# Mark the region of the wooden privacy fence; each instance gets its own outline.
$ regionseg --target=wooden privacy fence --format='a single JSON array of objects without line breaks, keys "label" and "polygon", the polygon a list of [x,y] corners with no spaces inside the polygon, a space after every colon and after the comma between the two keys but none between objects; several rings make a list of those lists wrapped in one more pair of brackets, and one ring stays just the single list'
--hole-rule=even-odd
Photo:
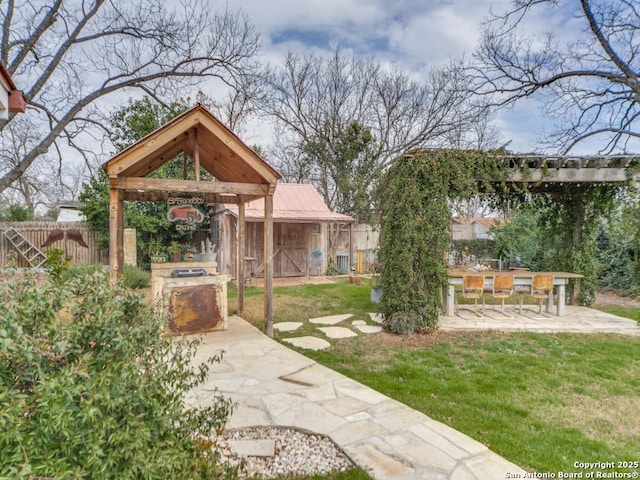
[{"label": "wooden privacy fence", "polygon": [[356,273],[361,274],[365,274],[374,273],[375,267],[377,260],[377,253],[379,238],[379,229],[375,229],[371,225],[365,224],[357,224],[354,229],[354,250],[356,258],[354,260]]},{"label": "wooden privacy fence", "polygon": [[[88,225],[84,222],[39,222],[0,222],[0,269],[9,266],[7,260],[13,256],[17,258],[17,267],[30,267],[4,235],[10,228],[18,231],[26,240],[45,253],[50,249],[60,249],[71,257],[71,264],[101,263],[105,264],[109,262],[106,253],[97,249],[97,235],[89,230]],[[48,247],[41,248],[53,230],[67,231],[70,229],[77,229],[88,247],[83,247],[69,238],[57,240]]]}]

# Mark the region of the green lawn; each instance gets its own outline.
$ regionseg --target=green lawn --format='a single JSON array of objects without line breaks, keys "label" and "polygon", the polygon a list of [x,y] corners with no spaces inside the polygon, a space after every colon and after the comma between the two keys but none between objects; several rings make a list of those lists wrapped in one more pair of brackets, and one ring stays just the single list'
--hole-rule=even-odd
[{"label": "green lawn", "polygon": [[[335,341],[330,349],[317,352],[303,350],[304,354],[327,366],[394,398],[477,439],[499,454],[526,469],[541,472],[574,471],[573,462],[586,462],[636,460],[640,457],[640,338],[612,335],[543,334],[484,332],[456,334],[437,332],[432,334],[403,337],[385,333]],[[275,321],[291,321],[338,313],[354,313],[353,319],[368,320],[367,313],[376,307],[369,302],[369,286],[341,284],[275,288]],[[249,289],[245,318],[260,326],[262,298],[258,289]],[[640,308],[608,309],[612,313],[640,320]],[[310,325],[295,334],[318,334]]]},{"label": "green lawn", "polygon": [[629,318],[640,322],[640,308],[635,307],[612,306],[608,305],[604,306],[598,307],[599,310],[619,316]]}]

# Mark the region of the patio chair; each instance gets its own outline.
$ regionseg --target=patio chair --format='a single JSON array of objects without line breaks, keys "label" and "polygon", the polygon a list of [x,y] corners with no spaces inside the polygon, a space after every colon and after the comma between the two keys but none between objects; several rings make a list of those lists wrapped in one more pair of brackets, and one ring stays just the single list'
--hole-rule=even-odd
[{"label": "patio chair", "polygon": [[[463,275],[463,286],[462,291],[457,293],[463,298],[474,299],[474,304],[473,313],[477,316],[481,318],[484,316],[477,312],[478,301],[482,296],[484,288],[484,275]],[[459,316],[459,305],[457,302],[454,306],[454,313]]]},{"label": "patio chair", "polygon": [[[509,298],[512,296],[514,289],[514,279],[513,275],[507,274],[498,274],[493,277],[493,282],[492,291],[483,293],[486,296],[496,298],[501,300],[501,308],[500,313],[510,319],[515,318],[505,312],[505,299]],[[485,305],[483,296],[483,313],[486,314]]]},{"label": "patio chair", "polygon": [[549,298],[549,296],[553,290],[554,277],[550,274],[535,274],[532,279],[532,282],[529,289],[525,291],[518,292],[520,297],[519,314],[523,314],[523,300],[525,295],[539,300],[539,310],[537,313],[542,316],[548,318],[552,318],[552,316],[543,312],[543,301]]}]

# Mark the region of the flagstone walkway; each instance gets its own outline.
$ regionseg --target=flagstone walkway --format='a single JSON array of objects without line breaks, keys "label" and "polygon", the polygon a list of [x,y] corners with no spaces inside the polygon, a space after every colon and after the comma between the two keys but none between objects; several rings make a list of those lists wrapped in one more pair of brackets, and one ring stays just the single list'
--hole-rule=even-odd
[{"label": "flagstone walkway", "polygon": [[213,402],[217,391],[237,402],[237,408],[228,422],[228,429],[261,426],[288,426],[328,436],[357,464],[378,480],[483,480],[504,478],[507,473],[525,473],[522,469],[499,456],[477,441],[405,405],[321,365],[269,338],[237,316],[231,316],[228,330],[206,334],[194,360],[197,365],[221,350],[225,351],[222,363],[213,365],[207,382],[191,393],[187,401],[195,405],[206,405]]}]

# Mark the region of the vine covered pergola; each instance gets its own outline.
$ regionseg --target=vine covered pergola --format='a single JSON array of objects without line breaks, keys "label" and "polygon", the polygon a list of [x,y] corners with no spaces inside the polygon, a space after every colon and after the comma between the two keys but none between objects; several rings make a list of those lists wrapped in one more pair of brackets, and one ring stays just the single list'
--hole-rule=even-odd
[{"label": "vine covered pergola", "polygon": [[381,226],[379,257],[380,269],[379,285],[382,289],[381,310],[385,318],[385,326],[392,332],[407,333],[435,328],[442,309],[441,291],[447,283],[448,267],[443,254],[448,251],[450,240],[451,199],[466,199],[474,195],[485,195],[495,204],[504,204],[506,200],[527,202],[535,195],[542,196],[552,213],[546,219],[563,251],[559,258],[561,268],[583,275],[584,304],[590,304],[595,286],[595,268],[593,262],[594,233],[598,219],[609,211],[617,194],[638,180],[639,156],[572,156],[506,155],[487,152],[435,149],[413,151],[396,160],[381,180],[379,195]]},{"label": "vine covered pergola", "polygon": [[[176,195],[193,195],[203,199],[206,205],[225,204],[237,204],[239,208],[238,229],[238,259],[244,259],[245,233],[244,211],[246,202],[264,198],[265,304],[265,330],[272,337],[273,306],[273,197],[280,174],[205,108],[198,104],[119,153],[103,165],[110,185],[109,209],[110,231],[109,263],[111,281],[115,283],[123,271],[124,255],[124,201],[142,201],[163,202]],[[183,179],[151,178],[147,176],[181,153],[183,154]],[[238,314],[242,316],[244,308],[244,261],[238,261],[237,269],[238,287]],[[209,173],[212,179],[201,179],[201,169]],[[194,179],[188,181],[190,171]]]}]

